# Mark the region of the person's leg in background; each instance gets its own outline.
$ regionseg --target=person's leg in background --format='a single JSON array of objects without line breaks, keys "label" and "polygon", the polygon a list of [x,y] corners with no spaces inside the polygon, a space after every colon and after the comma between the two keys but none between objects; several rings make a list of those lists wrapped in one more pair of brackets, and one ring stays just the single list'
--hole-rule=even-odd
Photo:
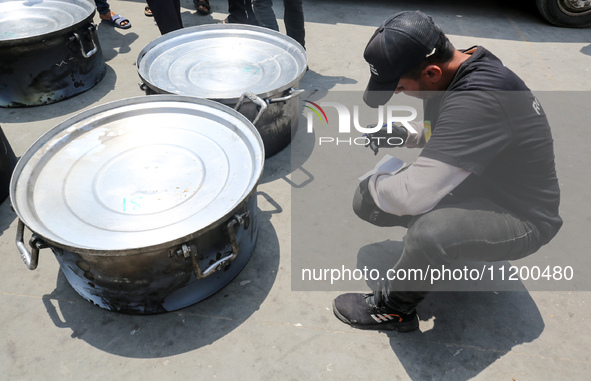
[{"label": "person's leg in background", "polygon": [[254,13],[258,21],[259,25],[279,32],[279,27],[276,18],[276,16],[272,8],[273,4],[272,0],[252,0],[252,4]]},{"label": "person's leg in background", "polygon": [[284,21],[287,35],[295,40],[305,48],[305,24],[302,0],[283,0],[284,8]]},{"label": "person's leg in background", "polygon": [[106,0],[94,0],[96,6],[97,12],[100,14],[98,15],[103,15],[110,11],[110,6]]},{"label": "person's leg in background", "polygon": [[193,0],[196,9],[198,14],[201,15],[207,15],[211,13],[211,7],[209,1],[210,0]]},{"label": "person's leg in background", "polygon": [[180,0],[147,0],[148,5],[153,15],[161,34],[165,34],[172,31],[180,29],[183,27],[180,11]]},{"label": "person's leg in background", "polygon": [[[127,29],[131,27],[130,21],[124,17],[116,14],[110,10],[110,6],[106,0],[94,0],[97,11],[99,14],[100,19],[109,24],[123,29]],[[120,16],[116,18],[115,16]]]},{"label": "person's leg in background", "polygon": [[254,13],[252,5],[252,0],[228,0],[228,10],[229,16],[223,21],[226,23],[237,23],[253,25],[258,25],[258,21]]}]

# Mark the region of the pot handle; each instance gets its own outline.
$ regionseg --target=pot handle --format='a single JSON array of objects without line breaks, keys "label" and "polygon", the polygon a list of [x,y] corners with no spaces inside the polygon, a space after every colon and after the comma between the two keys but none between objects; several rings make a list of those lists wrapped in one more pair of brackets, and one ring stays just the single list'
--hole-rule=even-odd
[{"label": "pot handle", "polygon": [[300,95],[305,92],[305,89],[298,89],[290,88],[289,90],[289,94],[285,96],[277,98],[269,99],[267,99],[268,104],[280,102],[285,102],[295,97]]},{"label": "pot handle", "polygon": [[79,43],[82,55],[86,58],[89,58],[94,55],[98,51],[98,47],[94,40],[94,38],[92,32],[96,26],[92,25],[88,27],[88,28],[90,39],[91,42],[93,47],[90,51],[86,52],[85,52],[82,40],[78,34],[74,32],[74,36],[69,38],[72,41],[76,41],[76,39]]},{"label": "pot handle", "polygon": [[[249,211],[241,214],[237,214],[226,224],[227,233],[229,237],[232,250],[232,253],[218,260],[212,264],[204,271],[202,271],[196,258],[197,256],[191,255],[194,273],[197,279],[202,279],[221,269],[231,262],[238,256],[239,248],[234,227],[236,225],[248,224],[249,215]],[[184,251],[188,249],[184,244],[182,250]]]},{"label": "pot handle", "polygon": [[48,247],[37,235],[33,234],[29,242],[29,246],[31,247],[31,251],[29,251],[24,243],[23,236],[24,238],[24,223],[19,219],[18,221],[16,238],[15,242],[18,249],[25,264],[29,270],[34,270],[37,268],[39,251],[40,249]]},{"label": "pot handle", "polygon": [[139,84],[139,86],[140,90],[145,92],[147,96],[148,94],[149,96],[148,92],[148,86],[144,83],[143,83]]},{"label": "pot handle", "polygon": [[259,106],[259,110],[257,115],[252,122],[253,125],[256,125],[256,123],[260,118],[267,108],[267,102],[255,94],[251,92],[246,92],[242,94],[234,108],[234,110],[239,111],[246,98],[247,98],[252,102]]}]

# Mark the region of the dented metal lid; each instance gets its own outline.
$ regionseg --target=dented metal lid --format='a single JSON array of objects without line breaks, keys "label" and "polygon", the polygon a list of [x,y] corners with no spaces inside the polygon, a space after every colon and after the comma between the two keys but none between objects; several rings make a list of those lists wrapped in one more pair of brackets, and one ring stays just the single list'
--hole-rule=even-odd
[{"label": "dented metal lid", "polygon": [[307,56],[302,46],[294,40],[278,32],[262,27],[237,24],[211,24],[181,29],[164,35],[154,40],[141,51],[137,60],[137,71],[143,82],[159,93],[172,93],[219,100],[228,99],[237,100],[246,90],[262,97],[288,89],[294,82],[300,80],[307,68]]},{"label": "dented metal lid", "polygon": [[63,30],[73,26],[85,20],[95,12],[95,5],[93,1],[87,0],[0,0],[0,42],[5,41],[11,41],[44,35]]},{"label": "dented metal lid", "polygon": [[51,129],[29,148],[17,164],[10,185],[11,202],[16,212],[26,226],[46,240],[63,246],[93,250],[126,250],[157,245],[177,240],[207,228],[233,211],[253,191],[261,176],[264,162],[264,149],[259,133],[247,119],[233,109],[213,101],[174,95],[154,95],[117,101],[82,112]]}]

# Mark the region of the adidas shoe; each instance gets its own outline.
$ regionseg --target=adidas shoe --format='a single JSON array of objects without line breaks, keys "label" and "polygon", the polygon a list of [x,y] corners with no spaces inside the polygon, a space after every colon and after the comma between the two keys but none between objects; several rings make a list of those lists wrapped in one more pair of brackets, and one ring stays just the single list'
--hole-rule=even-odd
[{"label": "adidas shoe", "polygon": [[419,323],[416,311],[413,310],[409,315],[392,309],[383,305],[381,295],[381,291],[369,294],[349,293],[341,295],[334,299],[333,304],[333,311],[336,317],[343,322],[359,329],[374,330],[390,330],[402,332],[409,332],[415,330],[419,327]]}]

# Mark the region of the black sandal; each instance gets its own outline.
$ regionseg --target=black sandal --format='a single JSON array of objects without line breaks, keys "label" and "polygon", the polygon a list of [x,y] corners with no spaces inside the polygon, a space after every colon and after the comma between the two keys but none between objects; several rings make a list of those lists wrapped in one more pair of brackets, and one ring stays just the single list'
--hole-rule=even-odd
[{"label": "black sandal", "polygon": [[193,1],[198,13],[201,15],[207,15],[211,13],[211,8],[209,2],[209,0],[193,0]]}]

